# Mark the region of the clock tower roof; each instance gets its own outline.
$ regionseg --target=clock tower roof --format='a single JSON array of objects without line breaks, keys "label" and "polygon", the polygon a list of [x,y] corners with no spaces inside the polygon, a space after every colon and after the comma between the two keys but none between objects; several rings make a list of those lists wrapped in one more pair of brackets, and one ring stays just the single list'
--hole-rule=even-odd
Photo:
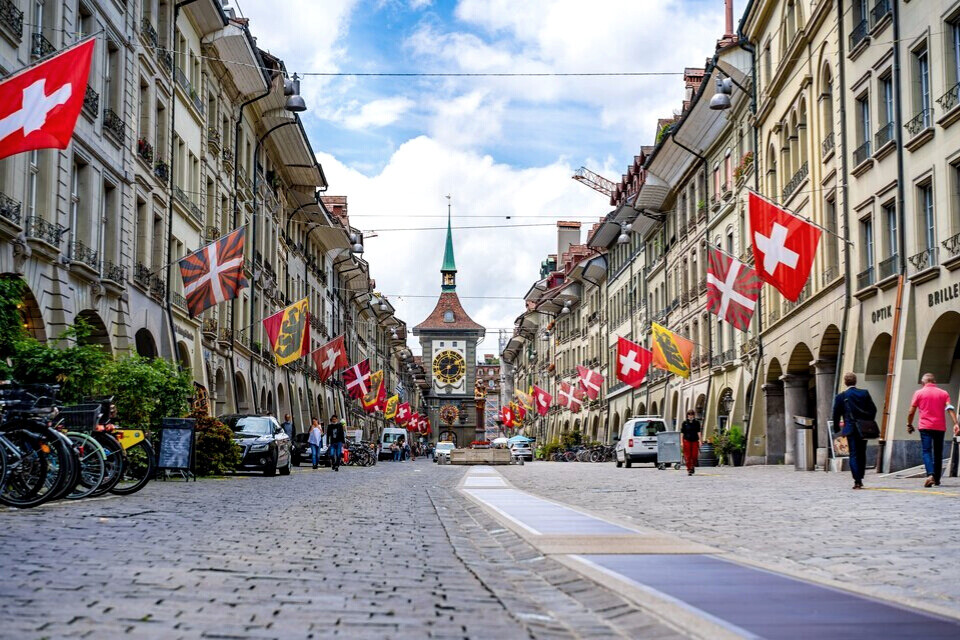
[{"label": "clock tower roof", "polygon": [[464,309],[456,293],[452,291],[446,291],[441,293],[436,306],[429,316],[421,323],[414,327],[414,334],[425,330],[456,331],[470,331],[485,332],[484,327],[473,321]]}]

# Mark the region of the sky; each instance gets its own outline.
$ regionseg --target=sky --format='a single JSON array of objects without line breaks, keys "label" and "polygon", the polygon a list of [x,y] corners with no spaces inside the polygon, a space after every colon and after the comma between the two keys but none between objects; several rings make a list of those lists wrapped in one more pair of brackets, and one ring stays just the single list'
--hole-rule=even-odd
[{"label": "sky", "polygon": [[[259,47],[283,59],[288,70],[303,75],[301,90],[309,109],[301,116],[329,183],[328,195],[347,195],[351,225],[366,231],[365,252],[377,290],[385,294],[411,329],[431,312],[439,295],[447,206],[450,195],[459,296],[469,315],[488,330],[477,354],[497,353],[500,330],[510,331],[523,308],[522,297],[539,276],[540,262],[557,250],[556,220],[580,220],[584,240],[591,225],[610,211],[607,198],[570,178],[581,164],[617,182],[642,145],[652,144],[657,119],[678,112],[684,95],[683,67],[702,67],[724,30],[724,0],[284,0],[229,0],[248,19]],[[410,73],[540,72],[658,72],[672,75],[591,78],[393,77],[319,76],[311,73]],[[419,354],[419,345],[411,335],[410,346]]]}]

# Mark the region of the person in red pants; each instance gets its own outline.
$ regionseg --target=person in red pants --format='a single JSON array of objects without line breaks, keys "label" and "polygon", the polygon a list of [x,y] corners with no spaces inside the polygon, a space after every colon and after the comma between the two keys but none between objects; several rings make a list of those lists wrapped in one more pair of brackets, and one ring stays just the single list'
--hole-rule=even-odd
[{"label": "person in red pants", "polygon": [[698,460],[699,452],[701,428],[701,424],[695,417],[695,412],[691,410],[687,412],[687,419],[681,424],[683,455],[689,475],[693,475]]}]

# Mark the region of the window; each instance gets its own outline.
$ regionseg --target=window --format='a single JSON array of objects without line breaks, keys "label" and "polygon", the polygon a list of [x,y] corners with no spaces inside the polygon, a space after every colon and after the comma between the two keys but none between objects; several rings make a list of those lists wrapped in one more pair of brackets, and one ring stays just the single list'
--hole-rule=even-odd
[{"label": "window", "polygon": [[955,105],[960,91],[960,74],[960,17],[956,17],[947,26],[949,42],[946,60],[948,67],[948,81],[955,84],[950,92],[953,96]]},{"label": "window", "polygon": [[869,142],[870,132],[870,120],[869,97],[865,95],[856,99],[857,133],[857,141],[861,144]]},{"label": "window", "polygon": [[713,172],[714,194],[714,198],[718,197],[721,190],[721,185],[720,168],[719,164],[715,164]]},{"label": "window", "polygon": [[950,166],[950,174],[952,183],[951,190],[952,226],[953,233],[960,233],[960,162],[956,162]]},{"label": "window", "polygon": [[839,253],[838,226],[836,202],[832,198],[825,201],[825,220],[828,233],[824,238],[826,269],[824,276],[824,283],[831,281],[839,275],[838,271],[839,265]]},{"label": "window", "polygon": [[862,256],[863,262],[864,269],[872,269],[874,262],[874,256],[873,222],[871,217],[867,217],[861,220],[861,238],[863,250]]},{"label": "window", "polygon": [[39,152],[36,150],[29,152],[28,161],[29,165],[27,199],[27,211],[29,217],[38,216],[38,200],[39,192],[38,188],[40,180]]},{"label": "window", "polygon": [[895,258],[898,254],[898,248],[899,244],[898,237],[897,212],[895,203],[893,201],[883,205],[882,209],[885,226],[885,248],[888,258]]},{"label": "window", "polygon": [[880,91],[881,107],[880,111],[881,121],[884,124],[892,123],[894,120],[894,105],[892,77],[888,75],[880,79]]},{"label": "window", "polygon": [[727,149],[724,162],[724,182],[725,184],[724,191],[729,191],[732,187],[732,162],[731,151]]},{"label": "window", "polygon": [[925,44],[921,49],[914,51],[914,93],[913,93],[916,123],[919,128],[926,128],[930,126],[931,117],[930,108],[930,73],[928,52]]},{"label": "window", "polygon": [[923,243],[921,249],[931,254],[936,245],[935,222],[934,213],[934,197],[932,184],[929,182],[919,187],[919,200],[918,205],[920,217],[919,223],[921,228],[919,235]]},{"label": "window", "polygon": [[77,237],[79,229],[78,224],[79,212],[81,203],[80,184],[80,177],[81,167],[75,162],[72,167],[70,185],[70,224],[71,234],[75,243],[78,239]]}]

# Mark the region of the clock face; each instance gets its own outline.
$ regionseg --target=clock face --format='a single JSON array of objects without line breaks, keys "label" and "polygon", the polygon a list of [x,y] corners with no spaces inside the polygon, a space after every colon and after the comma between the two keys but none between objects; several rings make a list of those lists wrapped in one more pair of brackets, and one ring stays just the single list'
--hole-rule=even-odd
[{"label": "clock face", "polygon": [[451,350],[445,350],[436,355],[433,362],[433,374],[436,379],[445,384],[456,384],[463,378],[466,372],[466,366],[464,357],[460,354]]}]

